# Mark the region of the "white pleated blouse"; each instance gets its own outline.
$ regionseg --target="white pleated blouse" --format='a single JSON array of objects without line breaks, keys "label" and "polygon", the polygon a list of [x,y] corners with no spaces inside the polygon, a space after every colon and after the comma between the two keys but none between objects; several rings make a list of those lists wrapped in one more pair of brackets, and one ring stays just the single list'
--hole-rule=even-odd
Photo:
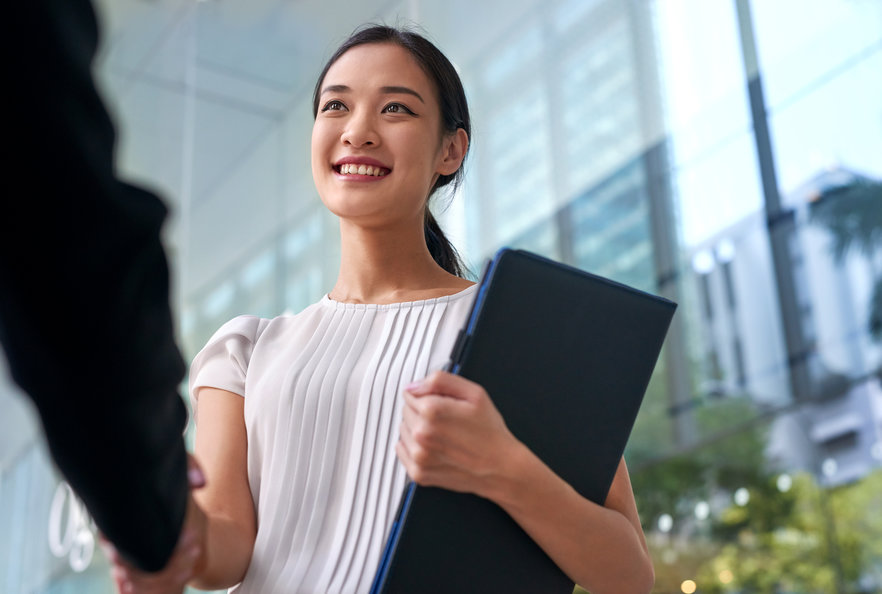
[{"label": "white pleated blouse", "polygon": [[249,316],[237,317],[220,328],[195,358],[190,369],[190,391],[196,403],[200,387],[220,388],[244,396],[248,477],[257,515],[257,537],[252,559],[243,582],[230,590],[239,594],[354,593],[368,592],[407,476],[394,451],[399,431],[403,387],[444,366],[477,291],[474,286],[453,295],[421,301],[381,305],[347,304],[324,298],[298,314],[266,319]]}]

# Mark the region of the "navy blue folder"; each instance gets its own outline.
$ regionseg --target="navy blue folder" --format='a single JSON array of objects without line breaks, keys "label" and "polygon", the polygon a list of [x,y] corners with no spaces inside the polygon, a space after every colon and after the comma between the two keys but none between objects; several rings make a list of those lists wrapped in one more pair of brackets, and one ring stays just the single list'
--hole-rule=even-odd
[{"label": "navy blue folder", "polygon": [[[447,369],[484,386],[512,433],[584,497],[603,505],[677,305],[673,302],[525,251],[503,248],[486,266],[470,315],[452,351]],[[433,594],[501,592],[508,594],[571,594],[574,584],[532,539],[495,503],[477,496],[407,483],[371,589],[372,594]]]}]

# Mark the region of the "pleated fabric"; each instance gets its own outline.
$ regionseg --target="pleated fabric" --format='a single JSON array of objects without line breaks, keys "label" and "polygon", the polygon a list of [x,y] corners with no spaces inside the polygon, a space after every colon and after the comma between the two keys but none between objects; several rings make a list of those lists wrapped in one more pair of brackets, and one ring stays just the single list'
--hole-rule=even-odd
[{"label": "pleated fabric", "polygon": [[393,451],[398,438],[404,386],[444,366],[477,291],[474,286],[453,295],[420,301],[381,305],[340,303],[326,297],[296,315],[267,319],[241,315],[222,326],[195,358],[190,371],[190,391],[197,403],[200,387],[218,387],[243,396],[248,445],[248,476],[259,528],[252,560],[243,582],[230,590],[239,594],[356,593],[368,591],[405,483],[406,473]]}]

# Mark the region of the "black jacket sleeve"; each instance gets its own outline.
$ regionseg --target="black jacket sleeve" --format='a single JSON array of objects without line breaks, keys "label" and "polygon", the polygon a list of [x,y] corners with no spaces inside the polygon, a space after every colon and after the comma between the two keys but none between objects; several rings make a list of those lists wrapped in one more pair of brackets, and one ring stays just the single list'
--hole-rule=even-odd
[{"label": "black jacket sleeve", "polygon": [[91,69],[98,38],[96,18],[89,0],[29,0],[9,3],[3,21],[6,116],[11,119],[7,144],[13,151],[3,174],[4,195],[0,226],[0,337],[14,379],[36,403],[53,459],[108,539],[130,560],[146,571],[162,569],[172,552],[182,525],[187,499],[186,454],[183,436],[187,412],[177,389],[186,370],[175,341],[169,298],[169,272],[159,233],[167,210],[156,196],[117,179],[114,168],[114,128],[94,86]]}]

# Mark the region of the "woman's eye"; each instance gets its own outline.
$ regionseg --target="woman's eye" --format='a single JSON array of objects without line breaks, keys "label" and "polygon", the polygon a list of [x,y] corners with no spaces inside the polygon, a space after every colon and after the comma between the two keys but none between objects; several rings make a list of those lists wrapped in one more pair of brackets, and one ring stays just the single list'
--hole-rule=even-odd
[{"label": "woman's eye", "polygon": [[332,100],[325,104],[321,110],[322,112],[331,111],[339,111],[345,109],[345,105],[338,100]]},{"label": "woman's eye", "polygon": [[391,103],[383,109],[383,113],[396,113],[403,114],[416,115],[410,109],[402,104],[398,103]]}]

